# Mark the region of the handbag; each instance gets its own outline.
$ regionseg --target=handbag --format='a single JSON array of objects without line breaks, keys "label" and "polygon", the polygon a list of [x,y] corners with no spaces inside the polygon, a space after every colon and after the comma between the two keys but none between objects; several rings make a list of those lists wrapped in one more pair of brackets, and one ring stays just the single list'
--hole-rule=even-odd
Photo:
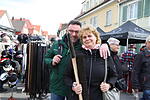
[{"label": "handbag", "polygon": [[118,88],[120,90],[126,90],[127,88],[127,83],[125,79],[126,78],[121,78],[117,80],[115,84],[116,88]]},{"label": "handbag", "polygon": [[[105,92],[103,92],[103,100],[120,100],[120,91],[118,89],[114,87],[114,88]],[[105,72],[104,81],[102,82],[106,82],[107,74],[107,59],[105,59]]]}]

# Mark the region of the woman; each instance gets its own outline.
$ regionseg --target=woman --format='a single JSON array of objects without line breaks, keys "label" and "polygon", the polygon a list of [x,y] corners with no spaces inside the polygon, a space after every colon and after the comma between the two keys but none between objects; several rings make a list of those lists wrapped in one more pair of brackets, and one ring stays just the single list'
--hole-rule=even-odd
[{"label": "woman", "polygon": [[68,85],[72,91],[72,92],[68,98],[70,100],[78,100],[78,94],[80,94],[82,93],[84,99],[82,100],[102,100],[102,92],[105,92],[113,88],[117,78],[116,71],[114,65],[114,64],[111,58],[108,58],[108,72],[107,83],[103,83],[104,77],[104,72],[105,68],[104,63],[104,59],[100,57],[99,50],[98,50],[101,41],[99,37],[99,34],[94,28],[90,27],[85,27],[80,31],[79,36],[81,40],[82,44],[82,48],[80,51],[76,51],[77,58],[78,72],[80,83],[81,84],[78,84],[75,82],[72,64],[69,64],[71,65],[67,67],[66,72],[64,76],[65,81],[66,85]]}]

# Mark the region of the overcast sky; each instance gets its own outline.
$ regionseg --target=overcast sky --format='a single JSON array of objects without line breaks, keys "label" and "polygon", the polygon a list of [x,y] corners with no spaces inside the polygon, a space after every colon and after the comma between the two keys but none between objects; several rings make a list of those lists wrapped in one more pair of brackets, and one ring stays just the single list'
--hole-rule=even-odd
[{"label": "overcast sky", "polygon": [[66,23],[73,19],[80,14],[82,7],[81,3],[82,3],[83,0],[0,0],[0,9],[3,10],[7,10],[9,17],[15,16],[13,17],[17,18],[21,18],[19,17],[25,18],[30,20],[32,24],[37,25],[41,25],[43,30],[45,30],[49,32],[49,34],[54,34],[56,33],[60,23]]}]

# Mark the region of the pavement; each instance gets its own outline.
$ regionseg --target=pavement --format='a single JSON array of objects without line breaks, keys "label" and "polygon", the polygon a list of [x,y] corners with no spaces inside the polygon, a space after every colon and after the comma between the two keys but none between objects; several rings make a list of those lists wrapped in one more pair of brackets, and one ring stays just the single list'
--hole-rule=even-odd
[{"label": "pavement", "polygon": [[[24,88],[22,84],[19,85],[12,89],[11,87],[11,89],[6,86],[6,88],[9,90],[7,92],[1,93],[0,94],[0,100],[8,100],[9,97],[10,99],[11,95],[14,99],[15,97],[15,100],[52,100],[50,98],[42,99],[37,99],[39,98],[35,99],[31,99],[29,95],[28,94],[23,92],[23,88]],[[120,95],[121,99],[120,97],[120,100],[138,100],[140,99],[136,98],[134,94],[131,94],[122,92]],[[141,97],[141,92],[140,95]],[[49,93],[48,95],[50,95]]]},{"label": "pavement", "polygon": [[18,83],[17,86],[13,87],[15,88],[10,88],[9,89],[8,84],[4,84],[4,88],[8,90],[7,92],[1,93],[0,94],[0,100],[8,100],[8,98],[12,97],[16,99],[17,100],[28,100],[29,97],[30,96],[25,93],[21,91],[24,89],[24,85],[20,83]]},{"label": "pavement", "polygon": [[[26,94],[26,93],[22,93],[21,92],[19,93],[19,92],[13,92],[13,96],[16,100],[32,100],[32,99],[29,99],[29,95]],[[136,99],[136,97],[131,94],[128,94],[128,93],[121,93],[121,96],[120,97],[122,98],[120,100],[138,100],[138,99]],[[0,93],[0,100],[8,100],[8,98],[10,98],[11,95],[11,92],[6,92],[6,93]],[[41,100],[41,99],[33,99],[33,100]],[[42,100],[48,100],[48,99],[42,99]],[[49,99],[50,100],[50,99]]]}]

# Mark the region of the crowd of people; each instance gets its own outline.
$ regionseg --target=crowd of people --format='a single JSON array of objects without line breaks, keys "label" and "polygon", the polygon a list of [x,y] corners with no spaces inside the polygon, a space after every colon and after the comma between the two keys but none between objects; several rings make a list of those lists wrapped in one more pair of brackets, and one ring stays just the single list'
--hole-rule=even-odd
[{"label": "crowd of people", "polygon": [[133,76],[132,81],[133,85],[132,83],[133,88],[136,93],[140,91],[143,91],[143,95],[142,100],[150,100],[150,76],[149,78],[150,74],[149,76],[150,72],[149,70],[150,66],[150,35],[148,38],[147,36],[145,43],[145,48],[144,46],[142,51],[135,56],[134,65]]},{"label": "crowd of people", "polygon": [[[121,60],[117,53],[119,52],[120,41],[115,38],[109,38],[106,44],[102,44],[99,34],[94,27],[88,26],[82,28],[80,21],[73,20],[69,22],[66,33],[63,37],[62,40],[54,42],[54,43],[45,56],[45,63],[48,64],[51,70],[50,77],[50,86],[51,100],[78,100],[80,95],[82,94],[84,100],[103,100],[102,93],[112,89],[115,87],[119,89],[122,92],[128,92],[129,86],[132,94],[133,90],[137,91],[141,90],[144,91],[143,100],[148,100],[149,87],[148,69],[149,63],[148,55],[149,53],[149,44],[150,36],[146,40],[146,44],[145,42],[146,47],[143,47],[140,53],[136,55],[128,55],[133,57],[132,61],[126,61]],[[74,65],[71,56],[69,47],[67,34],[70,34],[70,38],[73,44],[75,51],[76,56],[77,70],[79,79],[78,83],[75,77]],[[103,82],[104,74],[104,61],[107,57],[108,63],[108,75],[106,83]],[[130,69],[131,71],[130,79],[126,79],[126,75],[130,75],[129,74]],[[131,88],[128,83],[131,82],[132,87]],[[142,68],[144,64],[145,68]]]},{"label": "crowd of people", "polygon": [[20,71],[21,73],[21,67],[22,59],[23,55],[21,51],[17,49],[17,46],[19,42],[16,41],[18,40],[15,40],[11,39],[11,37],[5,33],[1,34],[1,36],[2,40],[0,44],[1,53],[0,54],[0,94],[1,92],[5,92],[8,90],[2,86],[6,83],[8,83],[9,87],[12,88],[16,85],[21,74]]},{"label": "crowd of people", "polygon": [[[130,55],[133,50],[129,49],[128,52],[124,52],[120,58],[118,54],[120,46],[120,42],[118,39],[111,37],[108,39],[106,43],[102,43],[99,32],[95,28],[91,26],[82,27],[80,22],[76,20],[71,20],[68,24],[67,28],[66,33],[61,39],[55,40],[48,50],[44,58],[44,63],[49,67],[50,71],[49,91],[51,94],[50,96],[51,100],[79,100],[80,96],[85,100],[103,100],[103,92],[116,88],[121,92],[128,92],[130,93],[135,92],[137,93],[142,91],[143,95],[142,100],[150,100],[150,70],[149,72],[150,63],[149,59],[150,55],[150,36],[146,38],[144,46],[140,50],[138,54]],[[107,59],[108,71],[107,69],[108,75],[106,81],[107,82],[103,82],[105,74],[105,59]],[[74,48],[72,48],[75,53],[75,62],[72,60],[74,60],[71,56],[72,50],[70,49],[71,45],[69,42],[70,39]],[[5,93],[6,89],[3,88],[3,82],[1,78],[0,83],[0,91]],[[10,39],[5,34],[2,38],[4,42],[10,43]],[[0,67],[0,76],[3,72],[3,67]],[[76,72],[79,79],[79,83],[76,79]],[[75,72],[74,66],[77,70]],[[76,63],[77,67],[73,64]],[[69,33],[70,37],[67,37]],[[2,54],[1,57],[2,59]]]}]

